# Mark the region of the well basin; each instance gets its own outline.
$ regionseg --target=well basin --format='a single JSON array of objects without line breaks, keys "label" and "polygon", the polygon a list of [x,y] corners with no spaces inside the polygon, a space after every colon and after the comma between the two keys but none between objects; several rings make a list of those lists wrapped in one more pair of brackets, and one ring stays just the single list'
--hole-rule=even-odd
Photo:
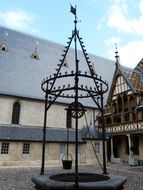
[{"label": "well basin", "polygon": [[[111,178],[109,176],[100,174],[88,173],[79,173],[78,176],[78,182],[86,183],[87,182],[94,182],[108,180]],[[51,180],[63,182],[75,182],[76,178],[76,177],[75,173],[66,173],[62,174],[58,174],[50,176],[49,177]]]},{"label": "well basin", "polygon": [[73,173],[66,173],[62,174],[58,174],[49,176],[50,175],[41,175],[36,177],[32,177],[32,181],[35,185],[35,189],[38,190],[120,190],[124,189],[123,185],[124,185],[126,181],[127,181],[125,177],[101,174],[91,173],[79,173],[78,176],[78,188],[75,187],[75,174]]}]

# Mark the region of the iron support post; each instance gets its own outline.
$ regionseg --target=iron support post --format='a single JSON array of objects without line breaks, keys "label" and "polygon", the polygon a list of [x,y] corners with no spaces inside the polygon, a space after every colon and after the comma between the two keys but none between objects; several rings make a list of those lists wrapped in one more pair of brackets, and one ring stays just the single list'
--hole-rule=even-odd
[{"label": "iron support post", "polygon": [[105,127],[104,116],[103,101],[103,95],[102,91],[103,91],[102,87],[102,83],[100,84],[101,90],[101,111],[102,125],[102,140],[103,154],[103,174],[107,174],[106,161],[105,146]]},{"label": "iron support post", "polygon": [[75,31],[74,29],[75,35],[75,39],[74,37],[75,43],[75,60],[76,68],[75,83],[75,112],[76,116],[75,123],[75,175],[76,173],[75,180],[75,189],[77,190],[79,188],[78,177],[78,83],[79,79],[78,79],[79,61],[77,58],[77,27],[76,29],[77,20],[76,13],[75,15],[75,22],[74,20],[75,26]]},{"label": "iron support post", "polygon": [[48,98],[48,94],[46,91],[45,100],[45,105],[44,118],[43,133],[43,137],[42,152],[42,158],[41,171],[40,175],[43,175],[44,174],[45,164],[45,151],[46,137],[46,128],[47,114],[47,110]]}]

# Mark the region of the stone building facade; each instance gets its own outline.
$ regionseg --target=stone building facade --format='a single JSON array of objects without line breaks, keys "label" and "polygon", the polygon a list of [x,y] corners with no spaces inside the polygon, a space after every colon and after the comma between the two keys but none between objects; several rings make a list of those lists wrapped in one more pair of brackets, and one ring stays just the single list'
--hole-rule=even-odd
[{"label": "stone building facade", "polygon": [[[1,67],[0,72],[0,147],[0,165],[4,166],[11,165],[41,165],[42,149],[43,128],[45,95],[41,89],[41,82],[43,78],[52,75],[59,60],[62,53],[63,46],[59,44],[41,39],[5,28],[0,27],[0,63]],[[50,108],[48,112],[46,140],[46,164],[61,165],[62,157],[66,151],[67,143],[67,114],[66,109],[71,102],[68,100],[57,99],[54,105]],[[86,115],[79,120],[79,149],[78,158],[80,164],[90,164],[94,163],[98,164],[97,156],[102,163],[102,138],[101,133],[98,132],[95,126],[95,120],[99,110],[92,100],[84,100],[82,103],[86,110]],[[102,76],[108,81],[110,86],[115,67],[113,62],[109,60],[93,55],[89,55],[94,64],[95,69],[98,74]],[[69,151],[72,155],[74,163],[75,139],[74,119],[70,119],[69,138]],[[71,71],[73,67],[73,57],[74,51],[72,48],[62,69],[65,72]],[[81,51],[78,51],[78,58],[83,65],[83,71],[89,72],[88,68],[84,67],[84,63],[85,61]],[[104,101],[106,102],[108,94],[105,94]],[[103,68],[108,65],[106,72]]]}]

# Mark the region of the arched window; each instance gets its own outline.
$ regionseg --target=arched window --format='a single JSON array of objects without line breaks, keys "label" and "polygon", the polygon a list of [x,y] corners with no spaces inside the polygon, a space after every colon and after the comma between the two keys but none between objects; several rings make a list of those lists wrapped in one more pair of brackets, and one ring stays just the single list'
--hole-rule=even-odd
[{"label": "arched window", "polygon": [[12,123],[15,124],[19,124],[20,108],[20,104],[17,102],[15,102],[13,106],[12,120]]},{"label": "arched window", "polygon": [[67,109],[67,115],[66,122],[66,126],[67,128],[71,128],[72,127],[72,123],[71,110],[69,109]]}]

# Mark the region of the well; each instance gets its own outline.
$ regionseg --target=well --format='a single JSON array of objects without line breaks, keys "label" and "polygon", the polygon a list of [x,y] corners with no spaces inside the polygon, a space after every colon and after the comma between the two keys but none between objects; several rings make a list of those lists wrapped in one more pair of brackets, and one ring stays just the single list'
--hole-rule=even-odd
[{"label": "well", "polygon": [[36,185],[36,190],[79,190],[121,190],[125,188],[123,186],[126,181],[126,178],[124,177],[116,176],[112,176],[103,174],[87,173],[79,173],[78,178],[78,186],[75,186],[75,182],[76,178],[75,173],[67,173],[63,174],[58,174],[49,176],[45,175],[42,175],[37,177],[33,177],[32,180]]},{"label": "well", "polygon": [[[98,76],[92,64],[84,47],[82,39],[79,35],[79,31],[77,29],[77,24],[78,20],[76,14],[76,7],[71,6],[71,13],[73,13],[75,17],[74,24],[74,29],[68,43],[63,52],[61,62],[55,70],[58,71],[52,75],[54,76],[47,77],[43,81],[41,87],[45,94],[45,112],[44,116],[43,137],[42,161],[41,170],[41,175],[37,177],[33,177],[32,180],[35,184],[35,188],[38,190],[71,190],[76,189],[88,190],[92,189],[101,190],[113,190],[119,190],[123,189],[123,186],[126,181],[126,178],[117,176],[113,176],[107,175],[106,163],[105,146],[105,132],[104,121],[103,100],[103,96],[108,90],[108,86],[107,82],[103,80],[101,76]],[[71,115],[75,120],[75,172],[73,173],[60,174],[48,176],[49,175],[44,174],[45,164],[45,150],[46,134],[47,112],[50,108],[57,98],[68,98],[74,101],[69,105],[68,109]],[[91,98],[94,103],[98,107],[102,117],[102,127],[103,161],[103,174],[89,173],[79,173],[78,154],[78,119],[84,115],[85,111],[84,106],[78,101],[86,98]],[[61,73],[61,69],[64,63],[69,49],[73,40],[74,42],[75,52],[75,56],[74,61],[75,69],[70,72],[72,73]],[[77,40],[80,45],[88,68],[88,72],[82,73],[80,68],[77,51]],[[64,160],[64,169],[71,169],[72,160]],[[70,81],[72,84],[66,84],[66,81]],[[87,86],[85,81],[89,81]],[[68,145],[68,139],[67,142]],[[68,155],[68,149],[67,152]]]}]

